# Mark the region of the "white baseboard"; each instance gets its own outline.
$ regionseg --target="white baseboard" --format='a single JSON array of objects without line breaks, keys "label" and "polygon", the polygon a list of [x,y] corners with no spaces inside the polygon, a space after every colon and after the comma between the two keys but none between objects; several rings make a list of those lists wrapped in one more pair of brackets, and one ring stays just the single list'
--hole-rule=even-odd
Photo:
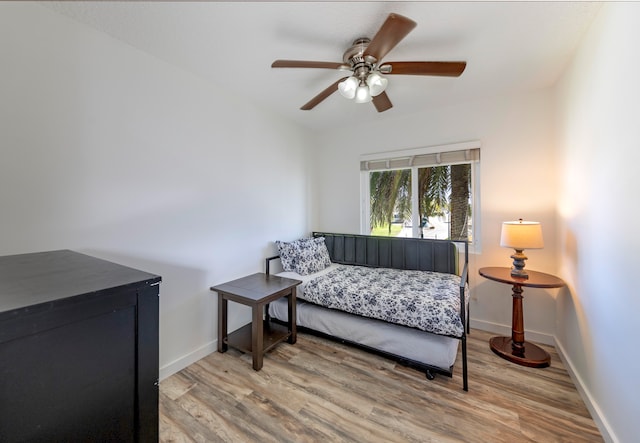
[{"label": "white baseboard", "polygon": [[217,339],[171,362],[160,368],[159,373],[159,379],[160,381],[176,373],[190,365],[212,353],[217,351]]},{"label": "white baseboard", "polygon": [[579,374],[575,370],[574,366],[561,343],[554,337],[555,344],[554,345],[558,354],[577,389],[593,419],[600,431],[604,440],[611,443],[617,443],[619,441],[605,417],[601,409],[588,390]]},{"label": "white baseboard", "polygon": [[[505,336],[511,336],[511,326],[509,326],[481,320],[477,320],[471,319],[470,321],[471,327]],[[525,330],[525,336],[528,341],[554,346],[555,342],[555,339],[553,335],[529,330]]]}]

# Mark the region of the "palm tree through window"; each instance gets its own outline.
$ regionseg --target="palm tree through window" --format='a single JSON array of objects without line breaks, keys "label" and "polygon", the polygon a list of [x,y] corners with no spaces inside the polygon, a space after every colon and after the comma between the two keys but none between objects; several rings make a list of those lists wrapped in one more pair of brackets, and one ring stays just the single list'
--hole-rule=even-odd
[{"label": "palm tree through window", "polygon": [[[392,236],[412,236],[417,231],[411,228],[416,219],[420,225],[419,237],[458,240],[472,240],[472,172],[471,163],[438,166],[419,167],[369,172],[370,234]],[[417,190],[418,199],[412,198],[414,190]],[[412,186],[412,180],[417,180],[417,186]],[[419,217],[411,217],[416,210]]]}]

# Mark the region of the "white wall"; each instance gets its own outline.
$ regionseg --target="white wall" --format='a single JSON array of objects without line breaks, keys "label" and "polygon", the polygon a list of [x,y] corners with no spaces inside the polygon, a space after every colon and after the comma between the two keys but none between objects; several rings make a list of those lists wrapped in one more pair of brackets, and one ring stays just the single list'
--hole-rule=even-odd
[{"label": "white wall", "polygon": [[569,285],[558,299],[557,339],[593,410],[599,414],[610,440],[624,442],[638,441],[637,421],[640,416],[640,358],[635,345],[640,304],[635,276],[637,269],[636,257],[640,242],[637,226],[638,205],[637,176],[640,163],[640,129],[637,106],[640,101],[640,53],[636,45],[640,38],[640,3],[606,3],[581,45],[579,52],[559,87],[558,126],[558,145],[560,157],[559,210],[560,272]]},{"label": "white wall", "polygon": [[[185,72],[34,3],[0,3],[0,59],[2,63],[0,82],[0,255],[69,248],[162,275],[160,306],[160,376],[165,376],[215,349],[217,314],[216,295],[208,289],[211,285],[264,269],[263,258],[274,251],[273,240],[291,239],[308,232],[308,199],[306,139],[301,131]],[[231,330],[251,319],[246,308],[231,306],[230,326]]]},{"label": "white wall", "polygon": [[[511,326],[511,286],[488,281],[478,275],[477,269],[483,266],[510,266],[513,251],[499,247],[499,238],[502,221],[521,218],[542,221],[545,246],[543,250],[524,251],[529,257],[527,268],[552,273],[556,271],[555,205],[556,193],[556,167],[553,131],[554,100],[551,91],[532,93],[517,97],[501,98],[440,109],[402,118],[389,115],[374,125],[325,133],[320,138],[314,162],[317,185],[313,221],[313,228],[330,232],[359,233],[360,223],[359,156],[363,154],[476,140],[481,141],[481,229],[482,253],[470,256],[470,277],[472,288],[471,314],[472,326],[509,335]],[[555,329],[555,290],[526,289],[524,309],[527,339],[552,343]]]},{"label": "white wall", "polygon": [[[309,138],[302,131],[176,68],[35,4],[4,3],[0,3],[0,61],[0,255],[67,248],[109,259],[161,275],[161,373],[166,375],[214,349],[216,336],[216,299],[209,286],[263,268],[262,258],[273,251],[272,240],[296,238],[312,229],[341,232],[359,232],[359,158],[360,154],[474,140],[482,141],[481,192],[482,254],[471,256],[472,325],[508,334],[511,319],[510,288],[478,277],[477,268],[489,265],[509,266],[510,251],[497,246],[501,221],[521,217],[542,221],[546,249],[528,252],[528,268],[558,274],[569,283],[566,291],[525,290],[525,326],[529,340],[556,342],[610,439],[624,442],[635,440],[634,420],[640,413],[639,359],[635,355],[633,326],[640,308],[634,282],[633,253],[640,243],[634,224],[636,195],[632,180],[640,154],[636,104],[640,101],[637,17],[640,3],[606,5],[558,90],[559,103],[551,90],[473,103],[407,117],[388,115],[380,124],[318,135],[312,171],[307,168]],[[232,309],[232,328],[249,319],[246,309]],[[312,195],[306,175],[313,174]]]}]

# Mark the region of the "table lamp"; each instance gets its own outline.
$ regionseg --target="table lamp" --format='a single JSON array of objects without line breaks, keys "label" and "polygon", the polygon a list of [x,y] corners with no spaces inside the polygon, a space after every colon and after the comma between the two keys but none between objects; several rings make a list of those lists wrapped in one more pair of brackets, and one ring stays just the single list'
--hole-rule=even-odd
[{"label": "table lamp", "polygon": [[511,272],[511,276],[527,279],[528,275],[524,269],[526,257],[523,253],[523,249],[540,249],[544,247],[541,226],[539,222],[525,221],[520,219],[517,221],[511,221],[503,222],[502,226],[500,246],[505,247],[509,247],[515,249],[515,253],[511,257],[513,260],[513,266]]}]

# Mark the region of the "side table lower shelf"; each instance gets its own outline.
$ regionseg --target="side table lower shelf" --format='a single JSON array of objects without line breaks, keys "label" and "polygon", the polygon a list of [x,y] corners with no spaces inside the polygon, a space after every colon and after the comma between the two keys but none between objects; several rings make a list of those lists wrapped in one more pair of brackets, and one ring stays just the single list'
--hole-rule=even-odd
[{"label": "side table lower shelf", "polygon": [[[263,346],[262,353],[266,352],[279,343],[288,339],[291,335],[291,333],[286,326],[268,322],[264,322],[263,327]],[[252,344],[252,322],[229,334],[228,337],[223,341],[228,345],[247,353],[253,353]]]}]

